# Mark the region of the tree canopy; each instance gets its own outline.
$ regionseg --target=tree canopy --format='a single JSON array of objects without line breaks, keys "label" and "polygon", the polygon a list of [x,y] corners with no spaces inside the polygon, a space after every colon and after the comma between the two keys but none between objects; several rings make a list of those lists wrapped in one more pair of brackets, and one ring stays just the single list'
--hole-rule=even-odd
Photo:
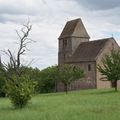
[{"label": "tree canopy", "polygon": [[68,85],[72,84],[70,83],[77,80],[80,80],[80,78],[84,77],[84,72],[81,68],[73,66],[73,65],[66,64],[62,66],[61,66],[60,70],[59,75],[60,78],[59,78],[64,85],[66,93],[67,93],[68,89]]},{"label": "tree canopy", "polygon": [[118,51],[112,50],[110,55],[105,55],[105,56],[102,60],[102,65],[98,65],[98,69],[102,74],[102,75],[106,76],[102,79],[106,78],[108,81],[111,81],[111,83],[117,92],[117,81],[120,80],[120,51]]}]

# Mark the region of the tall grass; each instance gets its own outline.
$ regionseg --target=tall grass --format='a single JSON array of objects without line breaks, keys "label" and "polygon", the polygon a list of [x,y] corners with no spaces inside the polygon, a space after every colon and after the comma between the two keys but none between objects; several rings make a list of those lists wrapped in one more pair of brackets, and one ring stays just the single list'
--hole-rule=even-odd
[{"label": "tall grass", "polygon": [[106,90],[83,90],[74,92],[70,92],[66,95],[65,93],[61,93],[45,94],[34,96],[33,98],[27,107],[21,110],[19,109],[17,110],[12,107],[10,101],[6,98],[0,98],[0,120],[119,120],[120,118],[120,92],[114,92],[114,90],[110,89]]}]

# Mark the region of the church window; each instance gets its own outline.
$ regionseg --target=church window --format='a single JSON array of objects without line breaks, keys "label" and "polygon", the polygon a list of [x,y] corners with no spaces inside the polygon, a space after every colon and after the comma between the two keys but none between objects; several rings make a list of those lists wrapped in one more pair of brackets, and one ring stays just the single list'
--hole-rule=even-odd
[{"label": "church window", "polygon": [[67,45],[67,40],[63,40],[63,49],[65,49]]},{"label": "church window", "polygon": [[64,61],[66,57],[64,53]]},{"label": "church window", "polygon": [[88,67],[88,71],[91,71],[91,64],[89,64]]}]

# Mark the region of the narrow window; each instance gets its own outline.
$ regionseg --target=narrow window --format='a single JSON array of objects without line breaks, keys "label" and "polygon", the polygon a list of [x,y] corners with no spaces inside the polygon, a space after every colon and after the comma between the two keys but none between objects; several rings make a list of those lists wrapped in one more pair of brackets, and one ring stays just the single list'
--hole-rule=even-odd
[{"label": "narrow window", "polygon": [[65,49],[67,45],[67,40],[63,40],[63,48]]},{"label": "narrow window", "polygon": [[91,71],[91,64],[89,64],[88,67],[88,71]]},{"label": "narrow window", "polygon": [[64,61],[66,57],[64,53]]}]

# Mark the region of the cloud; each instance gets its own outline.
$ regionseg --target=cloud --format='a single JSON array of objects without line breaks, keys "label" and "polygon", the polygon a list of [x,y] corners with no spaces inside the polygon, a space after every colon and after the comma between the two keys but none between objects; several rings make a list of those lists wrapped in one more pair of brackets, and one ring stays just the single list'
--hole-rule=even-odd
[{"label": "cloud", "polygon": [[117,7],[120,7],[119,4],[120,6],[120,1],[118,0],[106,0],[102,1],[98,0],[91,0],[93,1],[89,0],[76,0],[76,2],[79,2],[77,3],[84,7],[88,9],[95,10],[104,10],[113,9]]},{"label": "cloud", "polygon": [[120,4],[119,0],[106,0],[102,1],[96,0],[11,0],[7,1],[3,0],[0,0],[0,39],[1,43],[0,45],[0,49],[6,49],[10,48],[14,53],[18,47],[15,43],[18,39],[17,35],[15,31],[15,30],[19,30],[22,26],[22,24],[26,22],[29,16],[32,26],[33,24],[32,30],[30,33],[30,38],[31,38],[37,42],[33,43],[28,46],[30,48],[30,52],[27,52],[25,57],[24,55],[23,60],[24,61],[28,62],[34,59],[33,63],[31,65],[34,67],[38,67],[41,69],[51,65],[57,64],[58,46],[58,38],[67,20],[75,19],[81,17],[86,28],[88,32],[91,37],[91,40],[94,39],[102,38],[107,37],[111,37],[113,33],[113,35],[117,40],[119,43],[120,35],[119,37],[120,31],[120,12],[119,14],[120,9],[119,4]]}]

